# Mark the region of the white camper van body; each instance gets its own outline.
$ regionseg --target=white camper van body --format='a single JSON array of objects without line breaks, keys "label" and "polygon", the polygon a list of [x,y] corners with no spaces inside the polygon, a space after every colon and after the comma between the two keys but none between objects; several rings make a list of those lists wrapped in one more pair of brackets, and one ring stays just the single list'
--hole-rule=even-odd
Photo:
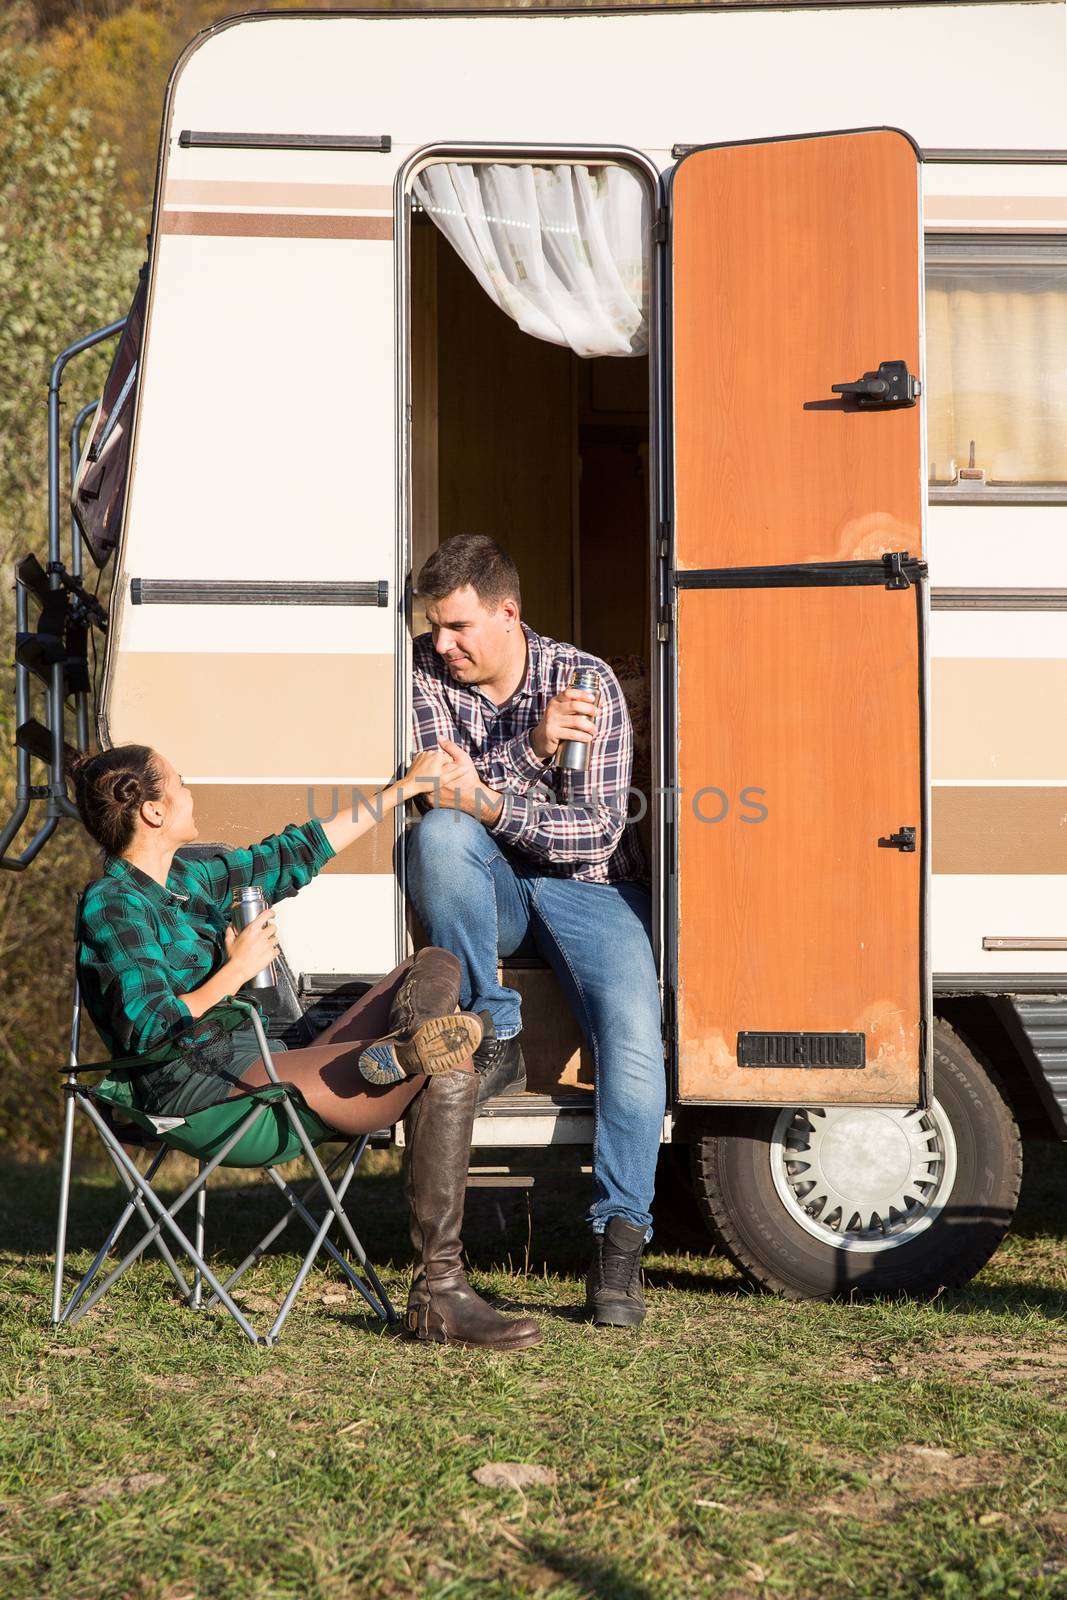
[{"label": "white camper van body", "polygon": [[[893,7],[757,8],[605,15],[263,15],[219,26],[195,41],[176,68],[166,106],[154,220],[151,289],[133,465],[102,700],[103,732],[112,743],[151,733],[197,789],[289,788],[295,815],[309,787],[381,782],[407,747],[409,641],[398,607],[133,605],[129,579],[389,580],[400,594],[410,569],[410,507],[406,495],[405,216],[412,170],[438,148],[628,150],[663,173],[673,165],[673,147],[878,124],[902,126],[928,151],[957,155],[925,164],[926,227],[941,234],[1052,233],[1067,229],[1067,166],[1024,157],[1067,147],[1067,81],[1061,4]],[[1064,654],[1063,615],[966,608],[937,612],[937,589],[1067,587],[1067,505],[931,504],[927,547],[935,609],[932,639],[935,827],[938,789],[1067,786],[1067,751],[1042,736],[1042,715]],[[934,975],[1058,972],[1065,963],[1054,950],[983,950],[984,934],[1057,935],[1067,873],[938,871],[935,853],[931,930]],[[287,952],[300,972],[381,973],[402,955],[405,935],[398,881],[392,871],[326,875],[281,913]],[[339,135],[389,133],[391,150],[183,148],[183,130]],[[975,152],[1023,151],[1023,161],[976,161]],[[261,704],[279,697],[265,721],[248,707],[249,691]],[[1006,660],[1019,688],[995,692]]]},{"label": "white camper van body", "polygon": [[[924,219],[931,261],[1008,242],[1053,252],[1067,233],[1067,71],[1062,3],[668,7],[616,13],[268,14],[234,18],[195,39],[176,66],[166,100],[153,218],[146,330],[99,716],[101,742],[147,741],[167,752],[195,791],[204,838],[240,842],[389,778],[410,751],[411,575],[426,547],[413,485],[413,430],[425,396],[412,391],[412,179],[432,160],[623,161],[647,181],[653,213],[685,148],[783,139],[851,128],[900,128],[922,149]],[[1063,904],[1067,878],[1067,743],[1055,736],[1067,698],[1067,484],[1006,490],[954,472],[923,505],[930,588],[927,743],[923,753],[924,1027],[936,994],[1067,993]],[[379,827],[278,914],[286,956],[309,992],[388,971],[409,949],[398,819],[395,839]],[[651,360],[649,586],[654,597],[664,556],[657,534],[671,480],[671,443],[663,404],[670,353],[657,326]],[[671,605],[651,619],[653,775],[670,781]],[[480,1142],[508,1145],[588,1138],[592,1118],[540,1105],[539,1116],[482,1118]],[[651,831],[657,950],[668,1004],[674,943],[665,808],[655,806]],[[912,1092],[881,1097],[904,1108],[930,1096],[928,1076]],[[668,269],[657,253],[655,296]]]}]

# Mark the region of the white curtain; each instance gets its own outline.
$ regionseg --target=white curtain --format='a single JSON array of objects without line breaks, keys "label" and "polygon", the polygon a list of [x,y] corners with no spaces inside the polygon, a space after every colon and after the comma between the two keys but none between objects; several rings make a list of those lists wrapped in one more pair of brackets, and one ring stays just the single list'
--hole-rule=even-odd
[{"label": "white curtain", "polygon": [[439,163],[426,168],[414,181],[414,196],[451,243],[488,295],[529,335],[568,347],[584,357],[640,355],[648,348],[648,204],[646,187],[635,174],[620,166],[530,165]]}]

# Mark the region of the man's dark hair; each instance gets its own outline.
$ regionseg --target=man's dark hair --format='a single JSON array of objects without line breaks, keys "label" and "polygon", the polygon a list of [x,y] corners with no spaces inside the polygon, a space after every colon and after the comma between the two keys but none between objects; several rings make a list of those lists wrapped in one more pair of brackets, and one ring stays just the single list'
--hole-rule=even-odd
[{"label": "man's dark hair", "polygon": [[450,537],[429,557],[416,578],[416,592],[424,599],[439,600],[466,586],[473,587],[486,610],[495,610],[506,598],[513,598],[521,608],[519,575],[513,560],[495,541],[484,535],[470,534]]}]

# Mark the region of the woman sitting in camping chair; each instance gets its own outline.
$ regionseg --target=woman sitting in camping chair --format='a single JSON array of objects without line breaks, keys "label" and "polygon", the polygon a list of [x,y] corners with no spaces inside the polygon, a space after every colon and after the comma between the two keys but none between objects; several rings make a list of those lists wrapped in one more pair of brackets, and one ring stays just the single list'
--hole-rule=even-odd
[{"label": "woman sitting in camping chair", "polygon": [[[267,966],[279,953],[272,903],[297,893],[336,855],[409,798],[453,781],[454,752],[444,749],[419,753],[403,778],[326,824],[312,819],[244,849],[218,851],[194,861],[174,854],[197,838],[192,794],[168,759],[146,746],[128,745],[77,760],[74,771],[77,806],[85,827],[104,852],[104,871],[83,896],[76,963],[85,1004],[112,1057],[151,1056],[133,1076],[139,1108],[155,1116],[185,1116],[269,1082],[252,1026],[215,1031],[210,1048],[181,1049],[182,1035]],[[537,1343],[540,1330],[531,1318],[503,1318],[474,1293],[463,1274],[460,1236],[472,1131],[480,1082],[474,1055],[483,1035],[480,1018],[457,1012],[461,967],[451,952],[429,947],[403,963],[307,1046],[287,1051],[282,1075],[323,1123],[347,1137],[387,1127],[406,1117],[405,1184],[417,1257],[405,1324],[416,1338],[510,1349]],[[269,907],[236,936],[229,923],[231,892],[245,886],[259,886]]]}]

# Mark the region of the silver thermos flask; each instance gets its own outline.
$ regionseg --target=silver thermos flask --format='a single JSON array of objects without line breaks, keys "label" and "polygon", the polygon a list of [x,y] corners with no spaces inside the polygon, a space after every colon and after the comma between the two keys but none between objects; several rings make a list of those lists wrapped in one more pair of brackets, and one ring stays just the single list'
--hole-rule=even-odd
[{"label": "silver thermos flask", "polygon": [[[231,922],[236,933],[250,925],[267,907],[263,891],[257,886],[239,887],[233,891],[231,910]],[[252,978],[246,986],[256,990],[274,989],[277,985],[275,966],[271,963]]]},{"label": "silver thermos flask", "polygon": [[[564,740],[558,745],[554,760],[556,767],[565,771],[586,772],[589,764],[590,744],[572,740]],[[573,670],[568,684],[569,688],[592,692],[599,706],[600,694],[600,682],[598,673],[594,668],[580,667]]]}]

